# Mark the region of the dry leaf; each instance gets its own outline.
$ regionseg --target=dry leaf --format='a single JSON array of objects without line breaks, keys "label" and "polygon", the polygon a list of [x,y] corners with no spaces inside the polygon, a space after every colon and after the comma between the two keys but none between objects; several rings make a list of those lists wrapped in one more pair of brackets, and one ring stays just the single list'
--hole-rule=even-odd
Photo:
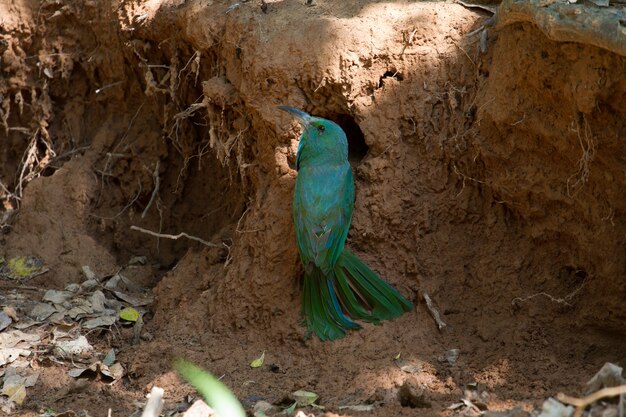
[{"label": "dry leaf", "polygon": [[4,311],[0,311],[0,331],[1,331],[8,327],[13,321],[11,317],[5,312]]},{"label": "dry leaf", "polygon": [[319,397],[316,393],[303,390],[299,390],[292,393],[292,395],[298,406],[305,407],[313,404]]},{"label": "dry leaf", "polygon": [[259,358],[255,359],[250,363],[250,367],[253,368],[258,368],[262,366],[264,362],[265,356],[265,351],[263,351],[263,352]]}]

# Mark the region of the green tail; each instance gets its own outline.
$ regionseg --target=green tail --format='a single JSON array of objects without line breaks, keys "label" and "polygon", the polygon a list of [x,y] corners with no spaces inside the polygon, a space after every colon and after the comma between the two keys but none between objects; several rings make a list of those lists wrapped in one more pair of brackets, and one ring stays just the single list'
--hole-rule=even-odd
[{"label": "green tail", "polygon": [[310,274],[305,274],[304,285],[302,293],[302,309],[308,328],[323,340],[334,340],[344,337],[348,330],[361,328],[351,319],[356,319],[376,323],[380,321],[395,318],[412,309],[413,305],[395,289],[384,281],[357,257],[345,248],[338,259],[332,274],[328,276],[316,267]]}]

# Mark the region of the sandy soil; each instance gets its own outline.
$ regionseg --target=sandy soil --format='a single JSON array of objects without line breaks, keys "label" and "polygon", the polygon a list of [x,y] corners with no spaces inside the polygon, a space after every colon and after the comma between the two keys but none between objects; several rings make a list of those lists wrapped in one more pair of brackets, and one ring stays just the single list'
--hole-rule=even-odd
[{"label": "sandy soil", "polygon": [[[80,1],[22,0],[0,3],[0,193],[6,213],[0,244],[1,256],[35,255],[51,270],[27,283],[46,290],[84,281],[80,267],[88,264],[99,277],[111,276],[134,256],[147,256],[150,265],[127,273],[131,279],[153,289],[156,299],[144,317],[146,335],[135,345],[130,331],[89,333],[89,340],[103,352],[114,346],[128,374],[114,384],[92,379],[60,398],[54,393],[73,382],[61,364],[34,361],[42,373],[17,415],[34,415],[44,408],[86,410],[91,416],[130,415],[153,385],[164,387],[169,408],[194,391],[171,371],[171,358],[185,355],[224,379],[248,409],[260,399],[288,407],[290,393],[301,388],[318,393],[329,415],[407,416],[460,414],[446,408],[462,399],[468,387],[478,391],[488,410],[533,409],[559,391],[574,393],[606,362],[625,362],[625,212],[626,59],[593,46],[550,41],[529,23],[489,31],[485,52],[478,36],[467,36],[491,15],[447,2],[317,1],[310,7],[298,1],[269,1],[264,12],[257,1],[191,0]],[[299,318],[299,263],[290,212],[298,131],[291,118],[275,108],[284,103],[339,122],[348,133],[357,189],[356,206],[347,245],[418,306],[413,312],[331,343],[307,338]],[[186,233],[217,244],[212,248],[186,239],[160,239],[130,229],[131,225],[171,234]],[[424,390],[419,411],[400,401],[401,386]],[[425,293],[433,299],[447,326],[439,331],[422,298]],[[421,370],[408,374],[393,362],[397,354]],[[374,411],[358,414],[340,406],[375,403]],[[266,351],[263,367],[251,370],[248,363]],[[21,284],[0,279],[2,291],[19,290]],[[461,350],[453,366],[444,357],[449,349]]]}]

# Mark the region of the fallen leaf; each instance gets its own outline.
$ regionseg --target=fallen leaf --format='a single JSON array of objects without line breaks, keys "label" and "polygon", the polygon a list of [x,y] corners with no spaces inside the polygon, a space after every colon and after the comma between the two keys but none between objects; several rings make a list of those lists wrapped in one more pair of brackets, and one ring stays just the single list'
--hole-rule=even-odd
[{"label": "fallen leaf", "polygon": [[34,372],[34,373],[27,375],[24,378],[24,386],[27,387],[31,387],[35,385],[39,377],[39,372]]},{"label": "fallen leaf", "polygon": [[58,311],[48,317],[47,321],[58,324],[67,322],[65,320],[66,311],[68,310],[64,310],[62,311]]},{"label": "fallen leaf", "polygon": [[62,354],[79,355],[92,352],[93,348],[84,336],[80,335],[77,339],[68,341],[55,341],[55,349]]},{"label": "fallen leaf", "polygon": [[111,290],[123,290],[127,292],[139,293],[145,290],[142,287],[123,275],[118,273],[112,277],[105,283],[104,288]]},{"label": "fallen leaf", "polygon": [[87,368],[73,368],[68,371],[68,375],[71,377],[76,378],[80,377],[85,371],[89,371],[89,369]]},{"label": "fallen leaf", "polygon": [[394,361],[396,365],[397,366],[403,371],[410,374],[416,373],[421,371],[422,369],[421,365],[408,362],[402,359],[401,359]]},{"label": "fallen leaf", "polygon": [[250,363],[250,367],[253,368],[258,368],[262,366],[264,362],[265,356],[265,351],[263,351],[263,352],[259,358],[255,359]]},{"label": "fallen leaf", "polygon": [[9,396],[8,400],[13,402],[17,404],[17,405],[21,405],[26,397],[26,388],[22,385],[17,385],[19,386],[14,386],[9,389],[5,391],[3,387],[2,394]]},{"label": "fallen leaf", "polygon": [[64,338],[71,338],[73,333],[75,333],[78,327],[76,323],[73,323],[69,325],[64,324],[60,324],[56,326],[52,329],[52,334],[53,340],[58,340]]},{"label": "fallen leaf", "polygon": [[90,291],[94,290],[95,288],[99,286],[99,282],[97,280],[93,279],[88,279],[82,283],[81,286],[82,290],[87,292]]},{"label": "fallen leaf", "polygon": [[602,367],[587,383],[586,393],[590,394],[604,388],[617,386],[626,384],[626,379],[622,376],[623,368],[613,363],[607,362]]},{"label": "fallen leaf", "polygon": [[316,393],[303,390],[299,390],[292,393],[292,395],[298,406],[305,407],[313,404],[319,397]]},{"label": "fallen leaf", "polygon": [[574,412],[574,407],[565,405],[553,398],[547,398],[542,405],[542,410],[538,417],[571,417]]},{"label": "fallen leaf", "polygon": [[120,318],[126,321],[132,322],[136,322],[138,319],[140,314],[137,310],[131,307],[126,307],[121,310],[120,309],[119,316]]},{"label": "fallen leaf", "polygon": [[117,320],[116,316],[102,316],[91,319],[86,320],[82,323],[82,327],[89,329],[92,329],[98,327],[104,327],[113,325]]},{"label": "fallen leaf", "polygon": [[8,396],[10,401],[14,402],[18,405],[22,404],[26,396],[26,389],[25,381],[26,383],[26,378],[19,375],[12,375],[4,379],[4,383],[0,394]]},{"label": "fallen leaf", "polygon": [[26,342],[30,345],[34,345],[40,341],[40,336],[36,334],[26,333],[19,330],[13,330],[1,333],[0,334],[0,346],[5,348],[14,347],[21,342]]},{"label": "fallen leaf", "polygon": [[110,366],[103,365],[103,367],[101,370],[102,374],[111,378],[115,380],[117,380],[123,377],[125,373],[123,366],[118,362]]},{"label": "fallen leaf", "polygon": [[0,275],[4,276],[11,279],[20,280],[31,278],[35,276],[40,275],[48,271],[48,269],[44,267],[43,261],[37,258],[30,256],[13,257],[6,262],[0,264]]},{"label": "fallen leaf", "polygon": [[33,308],[29,314],[33,319],[38,321],[42,321],[46,319],[52,315],[52,314],[58,312],[54,307],[47,303],[37,303]]},{"label": "fallen leaf", "polygon": [[258,401],[253,407],[253,416],[256,417],[268,417],[268,413],[273,414],[271,415],[275,414],[277,407],[270,403],[266,401]]},{"label": "fallen leaf", "polygon": [[73,300],[77,303],[73,307],[69,309],[66,313],[70,318],[75,319],[79,319],[83,317],[88,315],[92,315],[94,312],[90,301],[83,299]]},{"label": "fallen leaf", "polygon": [[26,318],[15,324],[14,327],[15,329],[22,330],[31,327],[35,325],[41,324],[41,322],[40,321],[36,321],[29,318]]},{"label": "fallen leaf", "polygon": [[183,417],[211,417],[216,416],[215,411],[210,407],[202,400],[198,399],[183,413]]},{"label": "fallen leaf", "polygon": [[118,283],[122,282],[122,278],[120,274],[117,274],[112,277],[104,284],[104,288],[111,290],[113,290],[118,287]]},{"label": "fallen leaf", "polygon": [[72,293],[77,293],[81,288],[82,287],[78,284],[76,283],[72,283],[67,285],[66,284],[65,291],[68,291]]},{"label": "fallen leaf", "polygon": [[153,299],[151,296],[139,296],[126,293],[119,291],[113,291],[116,297],[126,302],[135,307],[148,305],[148,304],[152,303]]},{"label": "fallen leaf", "polygon": [[10,348],[0,348],[0,366],[3,366],[9,363],[11,363],[18,359],[19,355],[25,356],[29,356],[31,352],[30,350],[19,348],[12,347]]},{"label": "fallen leaf", "polygon": [[89,300],[91,303],[91,308],[93,312],[101,312],[105,310],[105,300],[106,300],[105,296],[102,291],[98,290],[97,290],[95,291],[94,291]]},{"label": "fallen leaf", "polygon": [[295,411],[297,405],[298,405],[297,401],[290,406],[286,408],[285,408],[283,412],[288,415],[293,415]]},{"label": "fallen leaf", "polygon": [[0,311],[0,331],[1,331],[8,327],[13,321],[11,317],[5,312],[4,311]]},{"label": "fallen leaf", "polygon": [[115,361],[116,357],[115,351],[112,347],[102,360],[103,364],[104,364],[108,366],[112,365]]}]

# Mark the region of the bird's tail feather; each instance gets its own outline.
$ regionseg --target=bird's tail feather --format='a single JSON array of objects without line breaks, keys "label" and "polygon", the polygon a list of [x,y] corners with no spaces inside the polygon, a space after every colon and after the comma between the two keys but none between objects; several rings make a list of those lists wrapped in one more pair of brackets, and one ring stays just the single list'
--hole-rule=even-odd
[{"label": "bird's tail feather", "polygon": [[[340,295],[348,313],[352,317],[375,323],[381,320],[393,319],[412,309],[413,305],[394,288],[382,279],[356,256],[345,248],[339,257],[335,267],[335,273],[339,281],[343,280],[349,282],[350,289],[346,284],[339,283]],[[351,290],[358,295],[359,301],[354,295]]]},{"label": "bird's tail feather", "polygon": [[321,340],[333,340],[341,338],[345,336],[347,330],[360,328],[360,326],[345,315],[337,296],[332,275],[328,277],[318,268],[314,268],[310,274],[305,274],[304,283],[302,294],[302,310],[309,330],[314,332]]},{"label": "bird's tail feather", "polygon": [[361,327],[351,319],[376,323],[380,321],[395,318],[412,309],[413,305],[395,289],[383,280],[357,257],[345,248],[339,257],[334,269],[330,274],[324,274],[319,268],[315,268],[309,273],[305,274],[304,285],[302,293],[302,308],[309,330],[316,334],[323,340],[334,340],[344,337],[348,330]]}]

